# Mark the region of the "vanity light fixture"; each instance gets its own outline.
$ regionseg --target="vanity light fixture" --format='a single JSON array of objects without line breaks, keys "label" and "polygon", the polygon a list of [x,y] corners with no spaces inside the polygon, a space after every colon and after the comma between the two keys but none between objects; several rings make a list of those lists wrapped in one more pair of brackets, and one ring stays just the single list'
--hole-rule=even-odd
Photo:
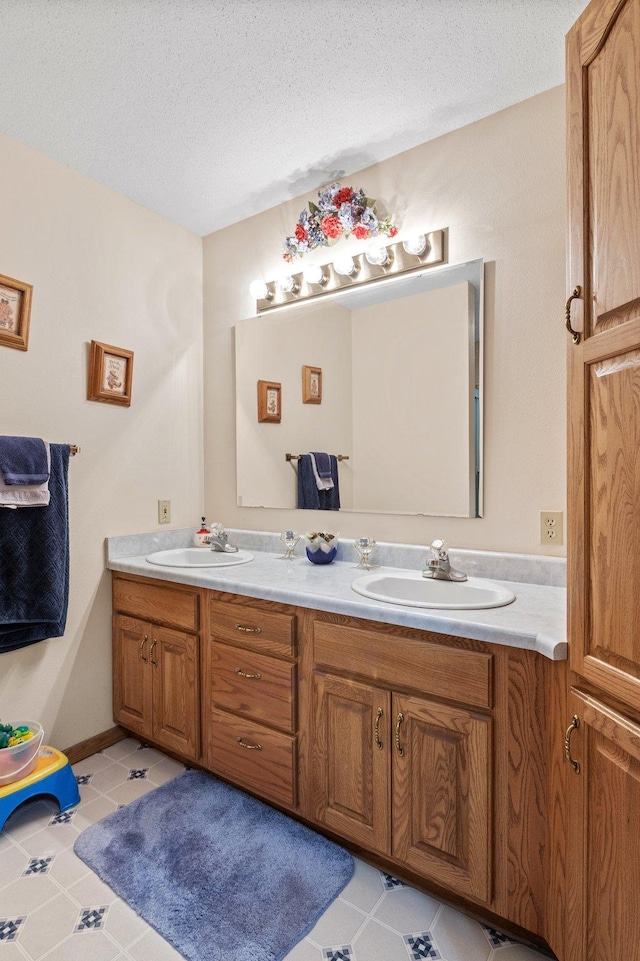
[{"label": "vanity light fixture", "polygon": [[269,301],[273,299],[274,294],[273,290],[264,281],[258,280],[254,280],[250,285],[249,290],[252,296],[257,300],[265,300]]},{"label": "vanity light fixture", "polygon": [[[258,314],[308,300],[334,295],[345,289],[372,283],[386,283],[407,272],[423,270],[446,262],[445,243],[445,230],[441,229],[413,237],[385,246],[379,239],[363,253],[352,253],[340,252],[333,261],[322,266],[309,264],[301,272],[263,284],[259,290],[256,281],[251,287],[251,294],[256,297],[256,310]],[[266,291],[267,296],[257,296]]]}]

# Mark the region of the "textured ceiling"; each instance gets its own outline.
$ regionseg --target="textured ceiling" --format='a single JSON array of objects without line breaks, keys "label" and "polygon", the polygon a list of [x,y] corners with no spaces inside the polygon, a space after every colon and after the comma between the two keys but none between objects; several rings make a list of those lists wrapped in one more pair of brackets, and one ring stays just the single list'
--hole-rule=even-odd
[{"label": "textured ceiling", "polygon": [[563,82],[564,34],[587,3],[582,0],[258,0],[0,0],[0,131],[31,146],[198,233],[205,234],[440,135]]}]

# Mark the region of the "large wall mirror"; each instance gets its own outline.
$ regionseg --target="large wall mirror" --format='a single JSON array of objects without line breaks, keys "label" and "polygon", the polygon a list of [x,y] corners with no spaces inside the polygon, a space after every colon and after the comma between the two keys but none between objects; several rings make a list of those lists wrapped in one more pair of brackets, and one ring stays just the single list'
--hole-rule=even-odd
[{"label": "large wall mirror", "polygon": [[[343,456],[338,466],[341,511],[468,517],[481,516],[482,340],[483,260],[430,269],[242,321],[235,325],[236,373],[237,505],[296,509],[298,461],[286,457],[316,451]],[[267,422],[258,420],[257,381],[281,386],[276,394],[277,414]],[[309,397],[309,371],[305,390],[303,366],[321,373],[321,398]],[[310,390],[320,387],[315,372]]]}]

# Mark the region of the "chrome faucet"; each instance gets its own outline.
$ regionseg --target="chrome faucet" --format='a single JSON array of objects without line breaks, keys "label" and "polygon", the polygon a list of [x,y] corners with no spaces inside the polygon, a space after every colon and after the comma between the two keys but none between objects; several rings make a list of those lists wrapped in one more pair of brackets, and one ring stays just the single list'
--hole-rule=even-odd
[{"label": "chrome faucet", "polygon": [[231,544],[228,539],[228,535],[221,524],[214,524],[211,529],[211,533],[205,538],[205,542],[210,545],[212,551],[219,552],[233,553],[238,552],[238,547]]},{"label": "chrome faucet", "polygon": [[427,559],[427,567],[422,571],[422,575],[427,578],[437,579],[462,582],[467,580],[466,574],[451,567],[448,554],[448,547],[445,541],[438,539],[432,542],[430,549],[432,556]]}]

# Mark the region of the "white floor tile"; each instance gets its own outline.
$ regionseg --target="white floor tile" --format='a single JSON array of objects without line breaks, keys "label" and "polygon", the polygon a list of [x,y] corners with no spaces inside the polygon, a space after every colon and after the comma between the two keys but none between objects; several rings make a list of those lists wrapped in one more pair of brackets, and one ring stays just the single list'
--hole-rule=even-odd
[{"label": "white floor tile", "polygon": [[125,804],[137,799],[157,787],[149,779],[141,779],[127,780],[114,789],[106,792],[106,796],[115,802],[116,805]]},{"label": "white floor tile", "polygon": [[[1,853],[0,858],[0,889],[12,882],[14,882],[25,872],[31,858],[16,846],[12,845]],[[0,895],[0,915],[2,912],[2,895]]]},{"label": "white floor tile", "polygon": [[350,903],[366,912],[370,912],[382,898],[384,894],[380,879],[380,871],[358,858],[354,858],[355,867],[353,876],[341,893],[340,898]]},{"label": "white floor tile", "polygon": [[7,918],[25,917],[32,911],[59,895],[61,889],[50,879],[45,875],[37,876],[21,877],[12,884],[2,889],[0,917]]},{"label": "white floor tile", "polygon": [[321,948],[304,938],[286,955],[283,961],[325,961]]},{"label": "white floor tile", "polygon": [[488,961],[491,951],[491,947],[479,923],[472,919],[467,917],[445,904],[439,913],[432,930],[438,950],[449,961]]},{"label": "white floor tile", "polygon": [[2,942],[0,949],[1,952],[0,957],[3,961],[25,961],[25,954],[20,949],[16,943],[12,942]]},{"label": "white floor tile", "polygon": [[119,760],[132,754],[139,747],[140,743],[138,740],[131,738],[127,738],[107,748],[102,753],[103,755],[112,759],[113,760]]},{"label": "white floor tile", "polygon": [[109,905],[116,901],[117,896],[113,890],[107,885],[94,873],[90,872],[89,874],[68,888],[68,893],[77,903],[82,908],[96,907]]},{"label": "white floor tile", "polygon": [[335,944],[339,942],[350,943],[367,919],[367,914],[349,904],[337,898],[327,909],[308,935],[309,940],[317,944],[321,947],[327,944]]},{"label": "white floor tile", "polygon": [[159,786],[180,775],[185,771],[185,766],[172,759],[165,758],[164,760],[154,765],[149,769],[148,778],[154,785]]},{"label": "white floor tile", "polygon": [[113,759],[103,753],[99,753],[75,763],[72,767],[74,775],[93,775],[113,763]]},{"label": "white floor tile", "polygon": [[20,930],[19,939],[20,944],[28,953],[31,958],[37,961],[53,947],[68,937],[73,931],[78,919],[78,905],[64,893],[60,893],[55,898],[40,908],[29,913]]},{"label": "white floor tile", "polygon": [[68,888],[90,872],[90,868],[75,854],[71,847],[54,856],[47,874],[63,888]]},{"label": "white floor tile", "polygon": [[373,920],[368,920],[362,930],[352,942],[352,961],[408,961],[409,957],[405,943],[401,936]]},{"label": "white floor tile", "polygon": [[543,955],[533,949],[521,944],[515,944],[498,947],[494,950],[490,957],[490,961],[547,961]]},{"label": "white floor tile", "polygon": [[48,824],[53,814],[58,811],[58,806],[52,801],[42,799],[36,800],[35,799],[24,803],[14,812],[6,822],[4,830],[12,840],[20,842],[39,831]]},{"label": "white floor tile", "polygon": [[126,781],[129,776],[130,767],[113,760],[107,767],[103,768],[92,777],[91,786],[93,789],[102,793],[106,793]]},{"label": "white floor tile", "polygon": [[407,885],[387,892],[372,912],[372,917],[389,926],[402,935],[412,934],[421,931],[425,932],[431,930],[437,914],[441,907],[441,902]]},{"label": "white floor tile", "polygon": [[96,794],[96,798],[87,804],[79,808],[73,822],[75,828],[80,832],[117,810],[118,806],[117,803],[104,796]]},{"label": "white floor tile", "polygon": [[[178,953],[170,944],[163,939],[154,930],[150,929],[142,937],[127,949],[127,952],[134,961],[184,961],[183,956]],[[223,959],[210,958],[206,961],[223,961]]]},{"label": "white floor tile", "polygon": [[101,931],[89,931],[85,933],[74,934],[43,957],[48,961],[114,961],[122,950]]},{"label": "white floor tile", "polygon": [[107,914],[104,929],[123,948],[127,948],[133,942],[142,936],[148,929],[146,922],[141,918],[125,903],[119,899],[111,904]]},{"label": "white floor tile", "polygon": [[73,846],[79,834],[71,824],[63,824],[49,825],[25,839],[20,841],[20,846],[33,857],[46,857],[57,854]]}]

